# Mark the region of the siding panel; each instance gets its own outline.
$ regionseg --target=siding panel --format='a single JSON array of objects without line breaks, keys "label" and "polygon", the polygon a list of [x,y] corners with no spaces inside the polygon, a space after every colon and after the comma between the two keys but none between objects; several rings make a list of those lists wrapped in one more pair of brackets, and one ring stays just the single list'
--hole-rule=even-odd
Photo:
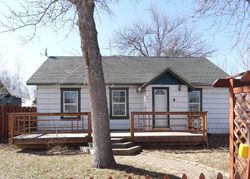
[{"label": "siding panel", "polygon": [[208,132],[211,133],[228,133],[229,125],[229,96],[228,89],[222,88],[214,88],[208,87],[203,89],[203,109],[204,111],[208,111],[207,117],[208,123]]}]

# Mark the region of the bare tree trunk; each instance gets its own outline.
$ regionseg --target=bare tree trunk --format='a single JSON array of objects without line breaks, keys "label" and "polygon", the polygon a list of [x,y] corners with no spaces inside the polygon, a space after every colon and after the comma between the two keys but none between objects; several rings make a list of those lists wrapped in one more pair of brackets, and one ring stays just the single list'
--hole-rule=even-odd
[{"label": "bare tree trunk", "polygon": [[102,58],[101,56],[97,38],[97,32],[93,15],[94,13],[94,7],[95,5],[93,0],[83,0],[78,2],[76,6],[78,13],[78,24],[80,33],[81,41],[82,46],[81,47],[84,58],[87,73],[88,85],[91,103],[92,111],[93,140],[94,154],[93,166],[99,168],[110,168],[116,165],[112,151],[111,145],[109,120],[108,113],[106,93],[102,65]]}]

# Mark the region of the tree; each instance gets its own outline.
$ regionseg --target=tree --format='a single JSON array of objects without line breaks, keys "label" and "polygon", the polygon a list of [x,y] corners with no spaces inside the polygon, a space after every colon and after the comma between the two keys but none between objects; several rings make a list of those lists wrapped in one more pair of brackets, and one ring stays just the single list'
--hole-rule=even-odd
[{"label": "tree", "polygon": [[0,97],[2,97],[6,96],[10,91],[13,94],[15,94],[21,97],[25,97],[28,98],[29,96],[28,88],[27,87],[23,81],[18,74],[14,75],[12,75],[7,71],[5,70],[0,72],[0,86],[1,84],[0,90],[1,92]]},{"label": "tree", "polygon": [[249,37],[250,29],[250,0],[225,0],[221,1],[217,0],[201,0],[199,1],[194,1],[195,5],[194,16],[199,19],[202,18],[208,18],[213,20],[212,26],[216,26],[217,29],[228,30],[232,36],[235,40],[234,41],[233,47],[237,46],[240,48],[241,56],[245,56],[245,55],[250,49],[250,35]]},{"label": "tree", "polygon": [[240,51],[240,64],[241,68],[245,70],[249,70],[250,68],[250,51],[244,52]]},{"label": "tree", "polygon": [[99,168],[109,168],[116,165],[112,151],[110,137],[109,121],[105,86],[102,65],[102,58],[101,56],[97,38],[97,32],[95,24],[94,15],[95,5],[96,3],[101,6],[104,10],[109,11],[108,4],[108,0],[35,0],[31,1],[27,0],[20,3],[22,10],[18,12],[7,5],[11,15],[7,16],[8,23],[2,23],[6,30],[3,32],[14,31],[25,28],[32,28],[33,32],[28,38],[28,40],[33,39],[37,32],[37,28],[41,26],[50,27],[55,27],[59,28],[66,25],[66,24],[73,28],[74,24],[77,23],[80,34],[81,44],[81,48],[87,76],[87,80],[91,103],[92,111],[93,141],[94,153],[93,166]]},{"label": "tree", "polygon": [[147,24],[140,22],[134,23],[128,27],[126,27],[123,29],[115,32],[114,39],[115,46],[121,54],[127,54],[131,55],[152,56],[175,56],[179,57],[190,56],[207,56],[213,54],[214,50],[210,48],[206,41],[202,40],[201,36],[195,33],[193,29],[188,27],[185,20],[176,18],[171,20],[165,15],[160,13],[159,11],[152,7],[150,10],[151,14],[151,23]]}]

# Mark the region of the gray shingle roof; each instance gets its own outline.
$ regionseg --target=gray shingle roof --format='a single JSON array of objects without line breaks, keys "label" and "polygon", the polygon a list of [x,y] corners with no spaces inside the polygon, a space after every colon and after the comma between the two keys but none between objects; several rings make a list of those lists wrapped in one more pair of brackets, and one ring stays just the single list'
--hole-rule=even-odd
[{"label": "gray shingle roof", "polygon": [[[110,56],[112,57],[103,57],[102,63],[103,63],[104,76],[106,84],[142,84],[149,81],[153,77],[164,69],[169,67],[175,71],[181,76],[188,80],[191,84],[196,85],[210,85],[218,78],[223,78],[229,75],[205,58],[190,57],[180,58],[147,57]],[[82,57],[70,56],[58,56],[56,57],[49,57],[41,66],[31,77],[27,82],[28,85],[59,84],[81,84],[86,83],[86,79],[85,70]]]}]

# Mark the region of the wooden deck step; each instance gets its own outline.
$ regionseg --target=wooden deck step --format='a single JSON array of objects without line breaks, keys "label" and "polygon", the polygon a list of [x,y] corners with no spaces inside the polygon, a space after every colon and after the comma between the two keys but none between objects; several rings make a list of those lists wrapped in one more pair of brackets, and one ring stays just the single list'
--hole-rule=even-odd
[{"label": "wooden deck step", "polygon": [[111,140],[112,143],[119,143],[126,142],[125,138],[112,137]]},{"label": "wooden deck step", "polygon": [[112,148],[129,148],[135,145],[131,142],[114,142],[116,143],[112,143]]},{"label": "wooden deck step", "polygon": [[129,141],[128,141],[124,138],[113,137],[111,138],[112,146],[112,150],[114,155],[133,155],[138,154],[142,151],[142,147],[140,146],[135,146],[133,142]]},{"label": "wooden deck step", "polygon": [[131,146],[133,147],[125,148],[113,148],[112,150],[114,155],[134,155],[138,154],[142,151],[142,147],[140,146]]}]

